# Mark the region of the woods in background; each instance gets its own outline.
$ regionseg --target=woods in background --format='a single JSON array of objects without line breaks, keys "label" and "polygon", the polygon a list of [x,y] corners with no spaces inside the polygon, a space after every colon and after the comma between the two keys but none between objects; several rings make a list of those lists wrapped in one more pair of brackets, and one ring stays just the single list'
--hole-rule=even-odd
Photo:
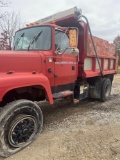
[{"label": "woods in background", "polygon": [[120,36],[118,36],[114,39],[114,43],[116,47],[116,53],[118,54],[119,58],[119,62],[118,63],[120,67]]},{"label": "woods in background", "polygon": [[[20,28],[21,24],[22,24],[20,16],[20,13],[17,13],[13,11],[5,11],[7,10],[6,7],[10,7],[11,3],[8,3],[10,2],[4,0],[0,0],[0,9],[1,7],[0,12],[0,50],[10,50],[12,48],[12,44],[14,36],[16,30]],[[2,12],[3,7],[4,9]]]}]

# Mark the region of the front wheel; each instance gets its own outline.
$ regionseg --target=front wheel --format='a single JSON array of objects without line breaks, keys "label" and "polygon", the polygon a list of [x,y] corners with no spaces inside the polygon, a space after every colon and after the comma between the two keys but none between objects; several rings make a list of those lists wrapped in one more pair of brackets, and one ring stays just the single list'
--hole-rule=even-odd
[{"label": "front wheel", "polygon": [[36,138],[37,134],[41,132],[43,124],[43,116],[41,110],[38,105],[31,101],[27,100],[18,100],[13,102],[12,102],[7,105],[1,110],[0,117],[0,155],[6,157],[7,157],[15,153],[28,145]]}]

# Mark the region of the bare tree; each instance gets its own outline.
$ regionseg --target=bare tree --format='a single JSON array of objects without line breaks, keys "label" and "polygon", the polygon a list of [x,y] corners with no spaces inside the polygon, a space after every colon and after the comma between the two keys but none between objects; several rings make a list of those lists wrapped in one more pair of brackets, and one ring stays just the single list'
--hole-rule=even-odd
[{"label": "bare tree", "polygon": [[116,45],[116,49],[119,50],[120,50],[120,36],[117,36],[114,40],[114,44]]},{"label": "bare tree", "polygon": [[2,17],[1,21],[0,28],[3,34],[5,31],[8,33],[8,43],[11,48],[11,46],[13,38],[14,35],[16,30],[20,28],[21,24],[20,14],[19,13],[15,13],[14,11],[10,13],[7,13],[7,15],[3,17]]},{"label": "bare tree", "polygon": [[114,43],[116,47],[116,53],[118,54],[119,58],[119,66],[120,64],[120,36],[118,36],[114,39]]},{"label": "bare tree", "polygon": [[[0,8],[7,7],[9,7],[7,6],[11,3],[5,0],[0,0]],[[0,9],[0,19],[4,17],[7,13],[6,11],[1,12],[3,11]]]}]

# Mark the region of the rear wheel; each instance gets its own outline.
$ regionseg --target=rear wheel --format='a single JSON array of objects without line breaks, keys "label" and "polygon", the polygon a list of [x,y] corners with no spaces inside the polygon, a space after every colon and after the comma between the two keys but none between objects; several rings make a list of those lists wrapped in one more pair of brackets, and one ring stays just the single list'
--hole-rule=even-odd
[{"label": "rear wheel", "polygon": [[102,83],[101,88],[101,101],[103,101],[103,102],[107,100],[108,100],[109,97],[111,92],[111,87],[112,85],[110,79],[105,78]]},{"label": "rear wheel", "polygon": [[0,155],[7,157],[11,155],[30,144],[36,137],[38,133],[40,133],[42,129],[43,123],[43,116],[41,110],[38,105],[31,101],[25,100],[18,100],[13,102],[12,102],[7,105],[1,110],[0,117]]}]

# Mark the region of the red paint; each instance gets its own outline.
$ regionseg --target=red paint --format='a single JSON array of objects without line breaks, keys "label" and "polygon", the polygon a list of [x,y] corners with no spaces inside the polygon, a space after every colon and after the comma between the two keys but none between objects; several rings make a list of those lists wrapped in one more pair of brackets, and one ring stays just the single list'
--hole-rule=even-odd
[{"label": "red paint", "polygon": [[[48,99],[51,105],[53,101],[51,90],[51,86],[56,86],[66,84],[73,82],[78,78],[86,78],[91,77],[100,76],[100,70],[96,70],[96,57],[92,50],[89,53],[87,47],[89,41],[89,45],[91,43],[88,32],[87,24],[84,22],[82,22],[82,26],[76,21],[76,17],[73,15],[67,17],[56,21],[56,25],[49,24],[52,28],[52,46],[51,50],[47,51],[0,51],[0,99],[1,101],[3,97],[9,90],[25,86],[41,85],[45,88]],[[71,26],[72,27],[77,27],[79,30],[78,48],[80,52],[79,57],[75,57],[70,54],[65,53],[63,54],[55,54],[55,28],[58,28],[57,24],[58,25],[65,27]],[[112,74],[116,73],[117,69],[117,63],[118,59],[115,54],[115,51],[113,45],[108,44],[108,42],[104,40],[94,37],[96,45],[100,47],[98,54],[99,58],[101,58],[102,63],[101,63],[104,75],[108,74]],[[84,62],[86,57],[91,57],[93,60],[92,66],[92,70],[88,71],[84,71]],[[109,59],[109,65],[108,70],[104,71],[104,61],[106,58]],[[114,65],[114,69],[110,70],[110,62],[113,58],[115,61]],[[48,72],[49,67],[57,76],[57,78],[54,77],[52,73]],[[101,44],[103,44],[104,42],[107,46],[107,48]],[[7,74],[7,72],[14,72],[11,74]],[[73,65],[75,68],[75,70],[72,70]],[[110,51],[111,47],[113,49],[111,53]],[[49,61],[49,59],[52,59],[52,62]],[[31,73],[36,72],[36,75]],[[69,62],[73,62],[74,63],[69,63]]]},{"label": "red paint", "polygon": [[37,74],[23,73],[14,73],[10,75],[8,75],[2,74],[0,78],[0,85],[1,83],[0,91],[1,95],[0,93],[0,98],[1,100],[3,96],[9,91],[13,89],[19,88],[21,87],[30,86],[39,85],[43,87],[46,91],[48,96],[48,101],[49,99],[50,104],[53,104],[53,100],[52,98],[50,84],[48,79],[45,75],[41,74]]}]

